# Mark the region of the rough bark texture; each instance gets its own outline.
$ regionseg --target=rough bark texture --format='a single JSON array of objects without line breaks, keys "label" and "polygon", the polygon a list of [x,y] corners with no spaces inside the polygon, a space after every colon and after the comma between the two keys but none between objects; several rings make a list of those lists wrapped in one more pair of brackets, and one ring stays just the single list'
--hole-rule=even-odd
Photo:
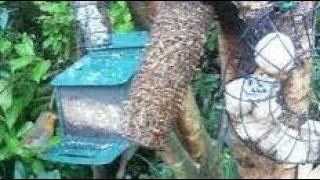
[{"label": "rough bark texture", "polygon": [[[300,67],[294,70],[288,80],[286,80],[284,91],[285,99],[289,109],[296,113],[301,114],[306,114],[309,108],[310,98],[310,86],[311,78],[313,63],[310,52],[314,45],[314,37],[310,33],[315,32],[311,29],[314,28],[313,21],[311,18],[315,15],[311,12],[309,13],[304,13],[305,19],[299,16],[296,16],[293,21],[297,36],[300,35],[294,42],[295,46],[299,48],[299,53],[301,53]],[[309,11],[315,7],[316,2],[307,1],[298,3],[298,8],[299,10],[295,13],[301,13],[304,11]]]},{"label": "rough bark texture", "polygon": [[202,135],[203,128],[201,125],[201,118],[200,113],[195,100],[193,92],[191,88],[192,87],[188,87],[187,93],[184,100],[183,104],[184,108],[183,109],[179,114],[180,114],[180,118],[179,119],[176,123],[177,124],[177,128],[181,134],[184,146],[189,153],[192,158],[196,161],[199,162],[205,151],[205,140],[201,137]]},{"label": "rough bark texture", "polygon": [[241,76],[252,73],[256,67],[255,63],[250,60],[243,52],[247,52],[249,49],[246,44],[239,40],[244,31],[245,27],[243,20],[239,19],[238,9],[233,3],[229,2],[223,2],[219,1],[214,3],[213,3],[216,13],[218,17],[218,21],[220,26],[219,36],[219,57],[221,69],[222,76],[226,82]]},{"label": "rough bark texture", "polygon": [[294,179],[296,175],[296,167],[295,165],[283,164],[279,164],[261,155],[256,153],[251,150],[244,144],[238,140],[237,139],[234,145],[234,154],[236,155],[238,164],[238,171],[242,179]]},{"label": "rough bark texture", "polygon": [[155,19],[155,22],[150,32],[151,44],[144,59],[142,66],[132,85],[131,98],[127,108],[129,114],[129,118],[125,120],[125,125],[123,135],[138,144],[151,148],[163,148],[166,144],[170,140],[168,136],[172,126],[172,120],[176,119],[177,113],[181,110],[183,99],[186,93],[186,88],[192,74],[193,70],[198,63],[203,51],[203,47],[209,26],[212,19],[213,11],[211,7],[207,6],[200,2],[171,2],[168,1],[161,4],[160,10]]},{"label": "rough bark texture", "polygon": [[107,179],[111,177],[109,175],[108,177],[107,171],[105,167],[106,166],[100,165],[98,166],[91,166],[93,177],[92,175],[92,179]]},{"label": "rough bark texture", "polygon": [[162,1],[129,1],[127,2],[133,16],[133,18],[135,25],[139,28],[145,29],[146,30],[150,30],[151,26],[154,22],[154,19],[157,14],[158,13],[160,4],[164,2]]},{"label": "rough bark texture", "polygon": [[194,94],[192,90],[191,86],[188,86],[186,95],[183,102],[183,108],[180,113],[179,118],[176,122],[177,132],[179,130],[180,138],[186,151],[190,154],[191,158],[199,164],[200,168],[200,172],[202,176],[213,178],[221,177],[220,165],[219,164],[220,161],[222,148],[220,143],[213,141],[209,136],[205,129],[200,113],[198,106],[196,102]]},{"label": "rough bark texture", "polygon": [[160,155],[166,164],[173,170],[175,178],[180,179],[192,179],[203,178],[206,176],[203,176],[200,172],[199,164],[193,160],[192,159],[189,155],[187,151],[185,151],[183,146],[174,132],[171,132],[170,135],[171,140],[169,141],[167,145],[163,150],[159,151],[158,151]]},{"label": "rough bark texture", "polygon": [[313,65],[311,61],[309,59],[307,63],[306,61],[302,67],[295,70],[293,70],[291,77],[285,81],[284,93],[286,101],[287,104],[289,109],[298,114],[305,114],[309,111],[310,95],[311,95],[310,88],[312,69]]}]

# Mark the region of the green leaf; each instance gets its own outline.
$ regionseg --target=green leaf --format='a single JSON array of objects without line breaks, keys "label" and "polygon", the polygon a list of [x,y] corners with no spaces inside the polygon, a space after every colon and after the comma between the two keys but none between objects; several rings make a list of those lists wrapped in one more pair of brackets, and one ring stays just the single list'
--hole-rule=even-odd
[{"label": "green leaf", "polygon": [[45,172],[45,168],[43,162],[39,160],[35,159],[32,161],[32,170],[35,175],[40,175],[44,173]]},{"label": "green leaf", "polygon": [[12,92],[12,88],[9,82],[7,81],[9,80],[1,79],[0,80],[0,106],[3,110],[5,112],[9,109],[12,104],[12,97],[13,99]]},{"label": "green leaf", "polygon": [[128,14],[125,14],[123,20],[124,18],[124,22],[130,22],[132,19],[132,17],[130,13],[126,13]]},{"label": "green leaf", "polygon": [[9,53],[11,50],[11,46],[12,44],[9,40],[2,37],[0,39],[0,51],[1,55],[5,54],[9,54]]},{"label": "green leaf", "polygon": [[10,158],[12,154],[9,148],[7,147],[3,147],[5,148],[0,149],[0,161],[2,161],[6,160]]},{"label": "green leaf", "polygon": [[0,134],[3,136],[0,136],[2,138],[5,136],[3,135],[7,133],[6,129],[6,126],[1,120],[0,125]]},{"label": "green leaf", "polygon": [[211,95],[211,91],[215,88],[219,86],[219,76],[215,74],[202,74],[201,77],[197,83],[196,87],[197,87],[198,92],[201,98],[201,99],[205,99],[209,96]]},{"label": "green leaf", "polygon": [[124,24],[120,24],[116,26],[116,31],[119,32],[128,32],[132,30],[133,29],[133,25],[130,23],[126,23]]},{"label": "green leaf", "polygon": [[31,79],[38,83],[39,83],[42,77],[46,74],[49,69],[51,65],[51,63],[48,59],[47,61],[41,61],[36,64],[32,71]]},{"label": "green leaf", "polygon": [[43,42],[43,48],[46,49],[50,47],[52,43],[50,39],[49,38],[47,39]]},{"label": "green leaf", "polygon": [[38,153],[39,155],[40,150],[39,149],[31,148],[24,148],[20,146],[16,148],[14,152],[17,156],[18,155],[23,158],[30,158],[35,157]]},{"label": "green leaf", "polygon": [[18,44],[14,45],[16,46],[14,47],[18,55],[22,57],[25,56],[34,56],[33,42],[28,36],[24,35],[23,38],[22,42]]},{"label": "green leaf", "polygon": [[14,125],[16,123],[17,119],[21,114],[23,109],[30,103],[33,97],[33,93],[32,88],[31,90],[29,86],[21,86],[22,91],[23,89],[23,94],[20,94],[17,98],[13,99],[13,102],[11,106],[7,111],[5,114],[6,122],[8,128],[11,129]]},{"label": "green leaf", "polygon": [[135,28],[134,27],[132,20],[132,17],[130,13],[129,9],[126,2],[124,1],[116,1],[112,3],[111,3],[107,10],[107,15],[108,13],[112,26],[113,30],[117,32],[126,32],[131,31]]},{"label": "green leaf", "polygon": [[124,1],[117,1],[118,5],[123,8],[127,7],[126,6],[126,2]]},{"label": "green leaf", "polygon": [[24,123],[24,124],[19,130],[16,135],[19,139],[20,138],[24,135],[31,130],[34,125],[32,122],[28,121]]},{"label": "green leaf", "polygon": [[21,99],[17,100],[14,100],[12,105],[7,111],[5,114],[6,118],[6,123],[8,128],[11,129],[14,125],[15,124],[17,119],[21,113],[24,107],[21,101]]},{"label": "green leaf", "polygon": [[19,85],[21,86],[16,87],[15,93],[17,94],[16,97],[17,97],[16,100],[21,102],[18,103],[21,103],[23,107],[27,107],[32,100],[34,95],[35,88],[31,83],[27,82],[26,83]]},{"label": "green leaf", "polygon": [[18,150],[19,148],[20,150],[20,143],[18,139],[13,135],[9,134],[11,135],[6,135],[4,138],[5,143],[8,148],[11,152],[14,152]]},{"label": "green leaf", "polygon": [[62,139],[61,138],[60,136],[52,136],[54,137],[50,137],[50,139],[43,145],[42,149],[45,150],[51,148],[56,145],[60,143]]},{"label": "green leaf", "polygon": [[20,58],[13,59],[9,62],[11,69],[12,72],[14,72],[14,71],[22,69],[29,65],[31,63],[32,63],[34,57],[32,56],[24,56],[22,57],[18,57]]}]

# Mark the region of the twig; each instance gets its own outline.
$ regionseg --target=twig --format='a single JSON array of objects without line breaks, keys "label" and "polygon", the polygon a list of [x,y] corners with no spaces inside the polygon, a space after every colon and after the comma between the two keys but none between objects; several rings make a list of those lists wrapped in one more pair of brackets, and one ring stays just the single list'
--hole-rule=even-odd
[{"label": "twig", "polygon": [[128,162],[132,157],[134,155],[138,148],[135,146],[132,147],[125,151],[121,157],[120,163],[116,176],[117,179],[123,179],[125,175],[126,169]]},{"label": "twig", "polygon": [[147,159],[139,154],[135,154],[133,155],[138,157],[147,164],[148,164],[149,167],[156,173],[158,173],[158,169]]}]

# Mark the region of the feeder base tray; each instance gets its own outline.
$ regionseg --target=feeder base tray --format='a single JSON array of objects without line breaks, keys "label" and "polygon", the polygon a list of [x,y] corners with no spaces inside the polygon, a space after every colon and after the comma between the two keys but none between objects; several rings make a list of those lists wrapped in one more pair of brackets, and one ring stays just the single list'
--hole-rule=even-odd
[{"label": "feeder base tray", "polygon": [[56,162],[72,164],[93,165],[99,165],[111,163],[113,161],[126,150],[130,146],[129,142],[121,138],[112,136],[103,139],[83,137],[65,136],[62,142],[46,152],[41,154],[40,156],[42,159]]}]

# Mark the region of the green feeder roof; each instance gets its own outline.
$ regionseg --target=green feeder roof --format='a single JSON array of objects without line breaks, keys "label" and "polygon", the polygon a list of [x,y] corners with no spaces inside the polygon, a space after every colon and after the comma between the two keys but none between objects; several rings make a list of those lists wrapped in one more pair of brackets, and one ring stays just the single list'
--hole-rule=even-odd
[{"label": "green feeder roof", "polygon": [[55,78],[51,83],[52,85],[57,86],[96,86],[115,85],[119,85],[127,82],[137,71],[139,67],[140,59],[143,54],[143,49],[148,42],[148,33],[143,31],[138,32],[120,33],[111,34],[111,39],[112,43],[105,49],[97,51],[91,51],[86,55],[80,59],[69,68]]}]

